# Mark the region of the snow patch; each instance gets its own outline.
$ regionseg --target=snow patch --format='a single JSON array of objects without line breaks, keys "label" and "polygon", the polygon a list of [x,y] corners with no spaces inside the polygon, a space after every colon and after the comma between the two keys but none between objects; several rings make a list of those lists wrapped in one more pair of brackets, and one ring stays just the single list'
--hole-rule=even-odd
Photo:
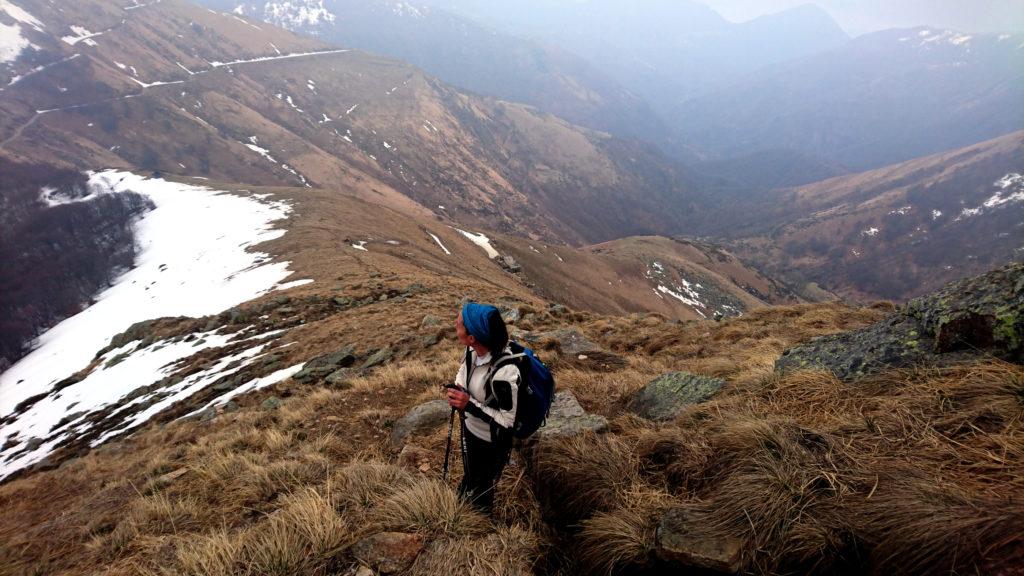
[{"label": "snow patch", "polygon": [[31,44],[22,34],[21,27],[17,24],[9,25],[0,24],[0,63],[6,63],[15,61],[20,55],[24,49],[29,47]]},{"label": "snow patch", "polygon": [[9,17],[18,22],[29,26],[33,28],[37,31],[42,32],[45,27],[38,19],[28,12],[7,0],[0,0],[0,12],[5,12]]},{"label": "snow patch", "polygon": [[475,244],[484,249],[490,259],[498,258],[499,254],[492,246],[488,237],[482,233],[478,234],[455,228],[458,232]]},{"label": "snow patch", "polygon": [[[89,175],[90,187],[107,187],[109,193],[132,191],[148,196],[156,206],[135,224],[139,252],[135,267],[117,279],[112,287],[98,295],[93,305],[42,334],[35,350],[0,376],[0,416],[10,416],[17,405],[28,398],[50,392],[53,385],[90,364],[96,351],[106,346],[112,338],[138,321],[165,316],[202,316],[218,312],[266,293],[290,274],[287,262],[270,263],[270,255],[250,250],[253,246],[282,236],[286,231],[273,228],[275,222],[286,217],[291,208],[282,202],[264,202],[196,186],[170,182],[112,170]],[[114,371],[120,364],[101,371],[105,384],[81,386],[76,411],[97,406],[122,396],[128,390],[154,382],[140,374],[153,375],[169,362],[195,353],[194,345],[181,344],[147,352],[145,357]],[[72,401],[68,389],[51,403],[43,412],[30,411],[33,416],[5,426],[5,431],[49,430],[52,418],[61,419]],[[40,460],[55,445],[55,441],[0,465],[0,476]],[[8,456],[24,447],[20,444],[7,451]],[[218,345],[217,337],[211,336],[206,343]],[[30,438],[22,433],[18,438],[24,443]]]},{"label": "snow patch", "polygon": [[73,46],[80,42],[84,42],[88,45],[95,45],[95,42],[90,41],[93,38],[103,35],[105,31],[94,33],[83,27],[75,25],[69,26],[74,35],[63,36],[61,40],[70,45]]},{"label": "snow patch", "polygon": [[432,233],[428,233],[431,238],[439,245],[446,255],[451,255],[451,253],[442,242],[439,237]]},{"label": "snow patch", "polygon": [[265,3],[263,8],[265,19],[269,19],[276,25],[293,30],[303,27],[311,27],[326,23],[334,23],[335,15],[325,7],[324,0],[286,0],[284,1],[269,1]]},{"label": "snow patch", "polygon": [[875,237],[880,231],[878,228],[874,227],[861,231],[862,235],[871,237]]},{"label": "snow patch", "polygon": [[[272,163],[277,164],[277,162],[270,154],[268,150],[257,145],[255,143],[249,144],[242,143],[245,147],[259,154]],[[255,136],[251,138],[255,141]]]}]

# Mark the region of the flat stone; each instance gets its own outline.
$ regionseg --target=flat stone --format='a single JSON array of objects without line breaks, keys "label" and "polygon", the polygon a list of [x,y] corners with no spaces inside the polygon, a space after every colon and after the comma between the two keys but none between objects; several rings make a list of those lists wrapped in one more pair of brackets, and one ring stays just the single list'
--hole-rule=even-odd
[{"label": "flat stone", "polygon": [[437,326],[441,323],[440,319],[432,315],[425,315],[421,322],[421,327],[428,327]]},{"label": "flat stone", "polygon": [[393,424],[390,440],[392,445],[396,448],[403,445],[410,436],[421,436],[429,433],[448,422],[451,415],[451,408],[445,400],[435,400],[415,407]]},{"label": "flat stone", "polygon": [[665,421],[673,419],[687,406],[704,402],[716,394],[725,383],[723,380],[681,372],[671,372],[663,375],[652,381],[634,395],[629,403],[629,410],[644,418],[655,421]]},{"label": "flat stone", "polygon": [[277,397],[272,396],[265,399],[261,404],[262,409],[272,410],[278,408],[281,404],[281,400]]},{"label": "flat stone", "polygon": [[332,387],[340,389],[343,389],[351,387],[350,381],[352,377],[351,370],[348,368],[342,368],[333,372],[325,378],[325,382]]},{"label": "flat stone", "polygon": [[741,569],[742,555],[742,542],[733,538],[720,538],[704,535],[701,531],[701,523],[691,516],[688,510],[681,508],[669,509],[663,516],[656,531],[656,555],[663,560],[675,565],[679,568],[694,568],[730,574],[736,573]]},{"label": "flat stone", "polygon": [[423,537],[419,535],[396,532],[384,532],[370,536],[359,541],[352,547],[352,554],[358,561],[382,574],[392,574],[404,571],[411,566],[424,547]]},{"label": "flat stone", "polygon": [[608,427],[608,422],[606,418],[600,415],[588,414],[579,403],[570,390],[557,392],[545,424],[535,433],[539,440],[547,440],[578,435],[587,432],[603,433]]},{"label": "flat stone", "polygon": [[381,365],[391,360],[395,353],[389,348],[384,348],[377,351],[364,361],[361,367],[363,370]]},{"label": "flat stone", "polygon": [[527,334],[525,338],[528,342],[535,343],[545,340],[555,340],[558,344],[563,354],[576,358],[579,354],[588,355],[601,351],[601,347],[586,338],[583,333],[576,329],[561,329],[547,332]]},{"label": "flat stone", "polygon": [[314,383],[323,379],[341,368],[346,368],[352,366],[356,360],[352,347],[347,347],[338,351],[315,358],[306,363],[303,367],[293,378],[296,381],[307,384]]},{"label": "flat stone", "polygon": [[187,468],[183,468],[167,473],[159,477],[154,480],[154,485],[160,487],[165,487],[171,484],[178,479],[188,473],[189,469]]}]

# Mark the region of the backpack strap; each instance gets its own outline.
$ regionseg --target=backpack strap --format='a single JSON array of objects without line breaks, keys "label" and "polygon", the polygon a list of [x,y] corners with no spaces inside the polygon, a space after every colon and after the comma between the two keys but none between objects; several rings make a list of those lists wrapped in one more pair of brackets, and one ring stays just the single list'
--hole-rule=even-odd
[{"label": "backpack strap", "polygon": [[519,359],[525,357],[526,353],[513,354],[503,355],[493,362],[485,380],[485,387],[486,395],[484,404],[489,406],[494,398],[492,383],[494,377],[500,369],[509,364],[518,364]]}]

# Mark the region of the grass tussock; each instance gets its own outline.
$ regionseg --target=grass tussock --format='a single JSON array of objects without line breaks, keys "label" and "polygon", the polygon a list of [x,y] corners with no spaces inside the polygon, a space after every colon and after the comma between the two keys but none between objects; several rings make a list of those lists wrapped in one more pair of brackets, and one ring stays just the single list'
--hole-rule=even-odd
[{"label": "grass tussock", "polygon": [[[983,573],[1009,564],[1021,554],[1024,511],[1018,504],[1024,496],[1024,403],[1021,366],[994,361],[942,369],[891,372],[851,385],[824,373],[809,372],[765,379],[760,388],[739,389],[685,412],[674,424],[625,431],[617,425],[618,440],[583,443],[569,440],[537,457],[544,473],[573,488],[564,492],[566,518],[582,518],[579,544],[582,556],[594,571],[611,574],[625,566],[643,566],[654,543],[649,521],[658,515],[629,500],[623,485],[642,485],[651,491],[666,490],[672,505],[688,509],[708,539],[732,538],[744,543],[744,570],[765,574],[790,573],[828,574],[844,570],[870,574]],[[614,462],[631,466],[609,470]]]},{"label": "grass tussock", "polygon": [[457,496],[451,487],[435,481],[421,480],[390,495],[369,517],[387,531],[416,532],[433,535],[443,535],[451,537],[476,535],[486,531],[490,525],[486,518]]}]

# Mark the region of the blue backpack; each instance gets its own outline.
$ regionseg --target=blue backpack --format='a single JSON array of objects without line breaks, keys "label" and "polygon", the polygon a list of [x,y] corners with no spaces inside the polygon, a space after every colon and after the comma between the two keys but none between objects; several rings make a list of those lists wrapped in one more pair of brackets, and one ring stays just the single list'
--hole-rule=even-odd
[{"label": "blue backpack", "polygon": [[515,364],[520,372],[521,378],[518,392],[516,416],[512,432],[515,438],[526,439],[533,435],[545,422],[555,395],[555,382],[550,370],[532,351],[515,342],[510,342],[509,347],[512,354],[499,357],[487,378],[486,389],[488,397],[492,397],[491,382],[494,374],[502,367],[508,364]]}]

